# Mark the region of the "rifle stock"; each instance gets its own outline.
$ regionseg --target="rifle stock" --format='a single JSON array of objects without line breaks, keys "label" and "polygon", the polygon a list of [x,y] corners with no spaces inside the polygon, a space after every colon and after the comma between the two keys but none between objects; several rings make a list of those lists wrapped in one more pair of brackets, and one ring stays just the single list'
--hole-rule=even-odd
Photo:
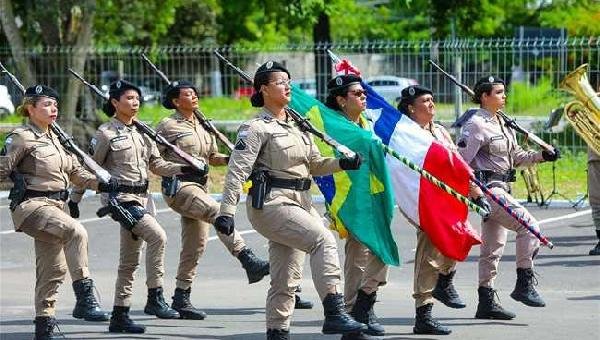
[{"label": "rifle stock", "polygon": [[[206,170],[207,164],[201,160],[195,158],[168,141],[168,140],[158,133],[148,125],[138,120],[134,120],[133,123],[139,131],[147,135],[157,143],[170,149],[192,167],[201,172],[205,172]],[[81,76],[71,69],[67,70],[85,85],[94,91],[99,96],[108,101],[108,96],[103,93],[97,86],[88,82]]]},{"label": "rifle stock", "polygon": [[[229,151],[233,150],[234,146],[224,134],[219,131],[209,119],[208,120],[201,111],[196,108],[193,113],[202,125],[205,130],[212,134],[227,147]],[[167,76],[153,63],[149,59],[143,52],[141,56],[145,63],[167,84],[171,84],[171,82]]]},{"label": "rifle stock", "polygon": [[[311,133],[319,138],[327,144],[333,147],[347,158],[352,158],[356,156],[356,153],[351,150],[346,146],[338,142],[326,134],[317,129],[309,122],[307,118],[302,117],[298,112],[291,108],[285,106],[285,111],[298,125],[301,130]],[[215,49],[214,54],[229,67],[237,73],[242,79],[251,84],[253,84],[253,79],[245,72],[233,64],[216,50]]]},{"label": "rifle stock", "polygon": [[[515,119],[511,118],[502,111],[498,110],[497,112],[502,118],[505,122],[507,126],[520,133],[537,144],[545,150],[553,154],[555,153],[555,149],[550,145],[534,134],[530,132],[518,124]],[[438,65],[430,59],[429,62],[432,66],[438,70],[455,84],[472,97],[475,95],[474,91],[466,85],[461,83],[453,76],[448,73],[444,70]],[[462,116],[457,119],[457,121],[461,121],[463,117]],[[468,110],[465,114],[469,112]]]}]

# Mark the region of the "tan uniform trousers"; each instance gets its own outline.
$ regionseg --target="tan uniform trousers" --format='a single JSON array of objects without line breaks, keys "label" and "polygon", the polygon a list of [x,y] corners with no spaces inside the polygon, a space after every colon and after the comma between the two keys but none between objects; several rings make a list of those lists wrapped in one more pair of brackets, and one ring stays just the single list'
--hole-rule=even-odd
[{"label": "tan uniform trousers", "polygon": [[[181,240],[182,248],[180,254],[180,260],[176,278],[176,287],[185,290],[191,287],[197,272],[197,268],[199,261],[205,250],[209,235],[210,228],[218,214],[220,205],[208,194],[204,188],[199,185],[193,184],[183,186],[174,197],[163,196],[168,205],[175,211],[181,215]],[[236,229],[230,236],[217,232],[218,237],[232,255],[237,257],[240,251],[244,249],[246,245],[243,239]]]},{"label": "tan uniform trousers", "polygon": [[600,161],[594,160],[596,161],[588,161],[588,192],[589,202],[591,207],[592,213],[592,217],[596,230],[600,230]]},{"label": "tan uniform trousers", "polygon": [[[498,204],[491,200],[492,211],[487,221],[482,223],[482,228],[481,233],[482,243],[480,247],[479,272],[479,286],[493,288],[493,282],[497,274],[498,264],[503,253],[507,238],[507,230],[511,230],[516,232],[516,268],[533,268],[533,258],[537,252],[540,246],[539,240],[531,233],[526,228],[522,226]],[[535,228],[539,230],[538,224],[534,217],[509,194],[502,188],[495,187],[489,189],[495,194],[506,202],[510,208],[527,221]]]},{"label": "tan uniform trousers", "polygon": [[124,228],[120,227],[120,260],[115,288],[114,305],[127,307],[131,305],[131,300],[134,277],[135,272],[139,266],[143,243],[147,242],[146,257],[146,284],[148,288],[155,288],[163,286],[164,267],[164,255],[167,238],[165,232],[152,215],[145,214],[135,226],[132,230],[134,234],[138,236],[137,240],[133,240],[132,233]]},{"label": "tan uniform trousers", "polygon": [[384,286],[387,282],[389,267],[380,261],[378,257],[372,254],[370,250],[350,234],[349,234],[345,244],[344,283],[344,291],[345,303],[347,310],[351,310],[356,300],[359,288],[369,295],[378,290],[379,286]]},{"label": "tan uniform trousers", "polygon": [[337,293],[341,274],[336,241],[331,231],[324,226],[318,213],[311,205],[310,212],[297,205],[280,204],[276,205],[266,205],[260,210],[254,209],[247,201],[247,211],[249,219],[255,230],[269,240],[269,256],[271,281],[266,303],[266,324],[268,329],[289,329],[292,314],[294,310],[296,287],[300,285],[305,255],[309,253],[312,279],[321,301],[330,293]]},{"label": "tan uniform trousers", "polygon": [[414,275],[414,288],[413,297],[415,300],[415,307],[420,307],[427,304],[433,303],[434,299],[432,293],[437,281],[439,273],[447,275],[456,269],[456,261],[443,255],[433,244],[426,233],[419,230],[417,232],[417,245],[415,254]]},{"label": "tan uniform trousers", "polygon": [[26,219],[21,230],[34,238],[36,259],[35,311],[36,316],[54,316],[58,287],[63,281],[68,268],[72,281],[78,280],[89,277],[88,260],[88,238],[86,230],[79,222],[72,218],[58,206],[42,206]]}]

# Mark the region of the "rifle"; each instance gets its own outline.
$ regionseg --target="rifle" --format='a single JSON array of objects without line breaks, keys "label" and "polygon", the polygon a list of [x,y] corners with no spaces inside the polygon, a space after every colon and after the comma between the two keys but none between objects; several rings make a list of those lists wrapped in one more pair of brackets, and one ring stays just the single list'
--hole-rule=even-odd
[{"label": "rifle", "polygon": [[[540,138],[534,134],[528,131],[517,123],[515,119],[511,118],[499,109],[496,113],[500,115],[505,122],[506,126],[524,135],[526,139],[530,139],[541,147],[545,150],[555,155],[555,150],[553,146],[545,142]],[[475,92],[466,85],[459,82],[456,78],[445,71],[438,65],[430,59],[428,62],[456,85],[459,87],[470,96],[474,98]],[[458,118],[454,125],[460,122],[467,121],[474,112],[469,110],[464,114]]]},{"label": "rifle", "polygon": [[[146,124],[138,120],[134,120],[133,123],[139,131],[147,135],[157,143],[168,148],[176,154],[187,163],[203,174],[206,170],[207,164],[201,160],[193,157],[175,145],[169,142],[169,141]],[[101,91],[96,85],[90,83],[77,73],[68,67],[68,71],[85,85],[96,93],[95,94],[107,101],[109,100],[109,96]]]},{"label": "rifle", "polygon": [[[77,156],[79,160],[85,164],[96,176],[99,181],[108,184],[112,176],[88,155],[80,149],[78,145],[74,142],[73,138],[66,133],[62,129],[55,121],[50,126],[51,130],[58,136],[61,145]],[[102,217],[110,213],[113,218],[121,223],[129,232],[138,221],[119,203],[115,196],[115,193],[110,193],[108,201],[109,205],[101,208],[96,213],[98,217]],[[1,70],[8,75],[11,81],[25,94],[25,88],[12,73],[11,73],[0,63]],[[22,175],[12,172],[11,177],[16,184],[19,180],[23,181]],[[14,202],[18,202],[19,197],[14,197],[11,203],[11,209],[14,210]],[[22,190],[20,200],[24,194],[24,182]],[[18,193],[14,193],[11,189],[11,195],[18,195]],[[132,234],[135,239],[137,237]],[[74,72],[69,69],[72,73]]]},{"label": "rifle", "polygon": [[[301,116],[298,112],[291,108],[285,106],[285,111],[298,125],[301,131],[308,132],[316,136],[328,145],[334,148],[343,155],[348,158],[352,158],[356,156],[355,152],[351,150],[346,146],[339,143],[325,133],[318,130],[310,123],[308,119]],[[233,64],[216,50],[215,49],[214,54],[229,67],[237,73],[241,78],[252,85],[253,82],[252,78],[245,72]]]},{"label": "rifle", "polygon": [[[233,150],[234,146],[224,134],[217,130],[213,123],[198,109],[194,109],[193,113],[205,130],[212,134],[226,146],[229,150],[229,151]],[[157,67],[154,63],[153,64],[143,52],[141,57],[146,63],[163,81],[169,85],[172,83],[167,76],[160,70]]]}]

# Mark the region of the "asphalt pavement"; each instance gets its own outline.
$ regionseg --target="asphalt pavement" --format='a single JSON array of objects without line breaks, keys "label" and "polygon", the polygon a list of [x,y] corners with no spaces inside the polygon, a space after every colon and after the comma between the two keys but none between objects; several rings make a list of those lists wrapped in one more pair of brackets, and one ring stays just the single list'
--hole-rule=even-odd
[{"label": "asphalt pavement", "polygon": [[[531,308],[511,299],[509,295],[515,285],[515,233],[509,233],[509,241],[500,265],[496,285],[502,305],[518,315],[511,321],[474,319],[477,302],[477,258],[480,250],[475,246],[466,261],[459,264],[455,282],[458,291],[467,304],[467,308],[455,310],[436,303],[433,310],[435,317],[454,331],[450,336],[419,336],[411,334],[414,321],[414,302],[412,298],[413,261],[416,238],[414,229],[398,214],[392,223],[403,265],[391,269],[388,284],[380,290],[375,310],[386,329],[385,339],[600,339],[600,256],[593,257],[587,254],[596,242],[589,208],[577,211],[571,208],[540,208],[533,206],[530,210],[541,222],[542,232],[554,242],[555,249],[542,248],[536,262],[539,284],[537,288],[548,305],[544,308]],[[140,335],[108,334],[108,323],[91,323],[72,318],[71,313],[75,301],[69,276],[58,291],[57,314],[60,329],[67,339],[265,339],[265,300],[269,282],[268,277],[253,285],[248,284],[245,274],[238,261],[228,253],[212,231],[209,244],[199,265],[198,274],[192,289],[192,302],[209,314],[203,321],[181,320],[161,320],[143,313],[146,297],[144,262],[136,274],[131,318],[147,327],[146,333]],[[0,199],[0,339],[31,339],[33,330],[33,298],[35,279],[35,259],[32,238],[22,233],[14,233],[6,199]],[[85,199],[81,206],[82,215],[80,219],[88,231],[90,269],[97,286],[103,308],[111,310],[119,254],[118,225],[108,218],[100,219],[95,216],[99,197],[93,196]],[[339,339],[339,336],[321,334],[323,311],[312,282],[307,260],[302,285],[302,296],[316,303],[312,310],[296,310],[291,328],[291,339]],[[166,253],[165,298],[170,303],[174,288],[180,248],[180,233],[179,218],[159,197],[156,201],[158,212],[157,219],[167,232],[168,241]],[[267,241],[253,230],[246,217],[244,206],[239,206],[235,224],[251,248],[262,258],[267,258]],[[476,228],[480,227],[478,216],[471,215],[470,219]],[[343,264],[343,239],[338,243]],[[322,213],[323,205],[317,206]]]}]

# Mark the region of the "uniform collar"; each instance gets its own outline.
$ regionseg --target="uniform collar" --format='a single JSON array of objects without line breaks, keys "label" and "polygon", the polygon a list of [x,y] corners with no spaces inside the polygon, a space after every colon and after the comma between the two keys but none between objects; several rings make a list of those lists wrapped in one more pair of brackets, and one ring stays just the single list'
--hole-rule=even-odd
[{"label": "uniform collar", "polygon": [[38,138],[43,136],[46,135],[50,136],[49,131],[51,130],[48,130],[48,132],[43,131],[38,127],[34,124],[30,122],[29,121],[26,125],[31,129]]},{"label": "uniform collar", "polygon": [[111,120],[112,125],[118,130],[130,130],[133,125],[133,124],[130,126],[126,125],[115,117],[114,116]]},{"label": "uniform collar", "polygon": [[498,122],[494,114],[487,110],[482,108],[481,107],[478,111],[479,115],[487,121]]},{"label": "uniform collar", "polygon": [[194,118],[193,114],[191,119],[186,118],[182,113],[176,110],[172,115],[171,117],[176,120],[179,121],[193,121],[194,119]]}]

